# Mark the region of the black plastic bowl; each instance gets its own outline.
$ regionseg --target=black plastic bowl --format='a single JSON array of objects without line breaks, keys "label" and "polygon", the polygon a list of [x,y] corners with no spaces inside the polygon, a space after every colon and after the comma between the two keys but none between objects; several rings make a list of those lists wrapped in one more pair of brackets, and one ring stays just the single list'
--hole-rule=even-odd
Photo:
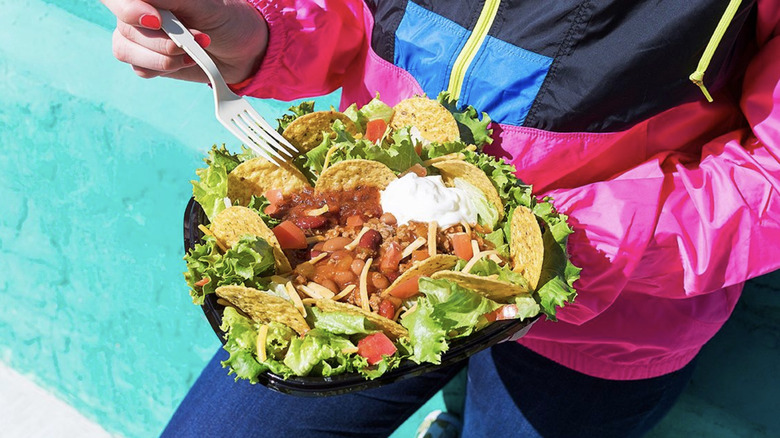
[{"label": "black plastic bowl", "polygon": [[[278,392],[301,396],[324,396],[341,394],[380,386],[415,376],[454,364],[513,336],[524,335],[537,318],[522,321],[518,320],[498,321],[468,337],[451,341],[449,350],[441,356],[441,364],[417,364],[409,360],[403,361],[399,367],[373,380],[367,380],[359,374],[344,374],[331,377],[291,377],[286,379],[269,372],[262,372],[258,378],[261,384]],[[203,234],[198,227],[201,224],[207,224],[208,220],[200,205],[192,198],[186,207],[184,217],[184,241],[185,251],[190,251],[201,239]],[[213,294],[206,296],[202,309],[217,336],[224,345],[225,333],[220,329],[224,307],[217,303],[217,297]]]}]

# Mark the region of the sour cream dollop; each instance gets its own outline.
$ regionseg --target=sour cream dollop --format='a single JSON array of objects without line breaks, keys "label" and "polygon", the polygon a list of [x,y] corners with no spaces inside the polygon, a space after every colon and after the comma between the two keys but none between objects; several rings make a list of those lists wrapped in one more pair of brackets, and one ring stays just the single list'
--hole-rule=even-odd
[{"label": "sour cream dollop", "polygon": [[410,221],[427,222],[435,221],[441,229],[462,222],[473,224],[477,222],[477,211],[465,190],[455,187],[446,187],[440,175],[420,177],[411,172],[406,175],[390,183],[381,194],[380,204],[384,212],[392,213],[397,220],[398,225],[405,224]]}]

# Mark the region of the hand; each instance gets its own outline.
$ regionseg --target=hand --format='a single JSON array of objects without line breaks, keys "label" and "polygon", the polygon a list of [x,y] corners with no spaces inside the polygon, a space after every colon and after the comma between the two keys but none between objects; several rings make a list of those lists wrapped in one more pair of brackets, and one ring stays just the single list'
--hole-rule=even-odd
[{"label": "hand", "polygon": [[160,28],[160,16],[156,8],[170,9],[191,31],[200,45],[204,47],[214,60],[227,83],[239,83],[257,71],[267,46],[268,34],[266,23],[258,11],[245,0],[100,0],[117,17],[117,26],[114,32],[112,45],[114,55],[118,60],[130,64],[138,76],[145,78],[161,76],[196,82],[207,82],[207,77],[188,55],[174,44]]}]

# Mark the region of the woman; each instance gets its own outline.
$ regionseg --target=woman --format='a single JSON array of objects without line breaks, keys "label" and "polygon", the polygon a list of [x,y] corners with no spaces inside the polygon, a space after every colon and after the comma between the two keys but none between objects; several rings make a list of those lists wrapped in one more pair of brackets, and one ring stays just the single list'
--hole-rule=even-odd
[{"label": "woman", "polygon": [[[463,436],[641,436],[664,415],[688,381],[696,354],[730,316],[746,280],[779,268],[780,110],[780,3],[767,0],[749,2],[705,0],[646,2],[431,1],[102,0],[119,17],[113,45],[116,58],[132,65],[139,76],[205,81],[205,75],[159,31],[159,15],[153,6],[169,8],[189,26],[239,93],[282,100],[321,95],[342,87],[342,102],[364,104],[378,92],[389,105],[412,95],[447,90],[461,102],[487,112],[496,123],[493,143],[485,152],[505,157],[538,194],[554,198],[557,209],[568,215],[575,230],[568,243],[575,264],[583,268],[576,303],[559,311],[559,322],[539,321],[524,338],[483,352],[470,359]],[[317,435],[387,435],[458,371],[454,368],[363,393],[320,399],[299,399],[232,382],[219,367],[219,352],[174,416],[166,432],[172,435]]]}]

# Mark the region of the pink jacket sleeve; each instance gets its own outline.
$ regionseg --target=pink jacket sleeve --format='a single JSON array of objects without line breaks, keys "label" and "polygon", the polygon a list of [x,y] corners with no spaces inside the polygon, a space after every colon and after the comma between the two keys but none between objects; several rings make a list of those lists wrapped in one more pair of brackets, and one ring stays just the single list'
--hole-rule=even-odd
[{"label": "pink jacket sleeve", "polygon": [[750,128],[736,130],[688,149],[698,151],[695,155],[681,152],[664,153],[613,179],[576,188],[555,190],[550,193],[559,209],[569,214],[575,229],[569,248],[575,262],[584,267],[581,280],[576,285],[581,292],[576,302],[559,315],[561,320],[575,324],[582,324],[602,312],[622,293],[648,294],[675,299],[709,293],[780,268],[780,57],[779,6],[774,2],[763,2],[764,8],[759,10],[758,37],[760,48],[748,66],[744,80],[740,108]]},{"label": "pink jacket sleeve", "polygon": [[245,94],[260,98],[270,98],[287,101],[299,98],[323,95],[331,92],[340,87],[348,73],[359,65],[360,56],[368,49],[363,21],[364,5],[361,0],[321,0],[317,1],[289,0],[249,0],[260,12],[267,22],[269,31],[269,44],[263,61],[256,76],[247,84],[237,90],[241,94]]}]

